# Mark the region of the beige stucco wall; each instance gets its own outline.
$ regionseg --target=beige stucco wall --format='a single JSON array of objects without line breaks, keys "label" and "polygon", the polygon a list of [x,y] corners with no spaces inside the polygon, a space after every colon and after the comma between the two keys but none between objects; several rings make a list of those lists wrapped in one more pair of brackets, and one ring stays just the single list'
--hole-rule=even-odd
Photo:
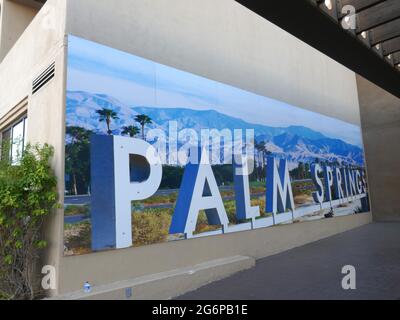
[{"label": "beige stucco wall", "polygon": [[38,10],[29,6],[22,5],[18,3],[8,0],[0,0],[0,6],[1,10],[0,19],[0,61],[2,60],[18,39],[32,20],[37,13]]},{"label": "beige stucco wall", "polygon": [[[37,15],[0,64],[0,119],[21,101],[26,100],[28,104],[28,124],[27,137],[30,142],[48,143],[55,147],[55,154],[52,164],[59,182],[58,190],[62,201],[64,192],[64,166],[63,162],[64,152],[64,126],[65,86],[64,79],[65,55],[64,36],[66,4],[65,0],[49,0],[43,9]],[[53,265],[58,268],[63,251],[62,233],[63,223],[63,211],[58,209],[47,223],[45,231],[45,236],[49,244],[43,263]],[[54,79],[34,95],[32,95],[32,81],[53,62],[56,64],[56,73]]]},{"label": "beige stucco wall", "polygon": [[357,76],[362,124],[365,149],[368,168],[368,177],[370,190],[371,204],[375,220],[380,221],[400,221],[400,204],[399,200],[400,182],[400,170],[399,166],[400,150],[399,146],[400,136],[400,99],[396,97],[360,76]]}]

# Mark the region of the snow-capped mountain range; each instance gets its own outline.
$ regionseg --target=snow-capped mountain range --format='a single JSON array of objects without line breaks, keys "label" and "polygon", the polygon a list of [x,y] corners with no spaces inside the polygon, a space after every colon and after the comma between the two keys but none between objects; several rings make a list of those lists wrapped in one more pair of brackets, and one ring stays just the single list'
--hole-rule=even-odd
[{"label": "snow-capped mountain range", "polygon": [[190,128],[198,132],[202,129],[215,129],[219,130],[226,129],[254,129],[256,142],[265,141],[267,149],[277,156],[285,158],[292,162],[312,162],[317,158],[334,162],[358,165],[363,165],[364,161],[363,149],[340,140],[327,137],[321,133],[303,126],[273,127],[250,123],[212,110],[202,111],[184,108],[136,107],[126,105],[114,98],[104,94],[95,94],[79,91],[67,91],[67,126],[78,126],[102,135],[107,131],[105,122],[100,122],[96,111],[104,108],[111,109],[118,114],[118,119],[112,120],[111,127],[114,134],[120,134],[122,126],[137,125],[134,120],[135,116],[139,114],[147,114],[154,122],[146,128],[150,129],[159,128],[168,134],[169,126],[169,121],[177,121],[179,130]]}]

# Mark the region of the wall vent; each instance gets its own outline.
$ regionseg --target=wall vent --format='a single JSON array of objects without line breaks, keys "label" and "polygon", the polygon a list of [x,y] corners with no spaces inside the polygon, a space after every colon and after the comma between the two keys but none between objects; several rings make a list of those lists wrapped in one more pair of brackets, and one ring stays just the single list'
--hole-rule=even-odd
[{"label": "wall vent", "polygon": [[34,94],[38,91],[50,81],[55,75],[55,62],[54,62],[43,72],[33,81],[32,88],[32,94]]}]

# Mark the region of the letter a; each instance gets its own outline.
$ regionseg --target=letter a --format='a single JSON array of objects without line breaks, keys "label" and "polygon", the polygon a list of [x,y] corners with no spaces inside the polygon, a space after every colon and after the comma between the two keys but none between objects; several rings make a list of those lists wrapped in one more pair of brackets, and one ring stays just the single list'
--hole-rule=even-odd
[{"label": "letter a", "polygon": [[[189,162],[185,169],[177,201],[170,228],[170,234],[181,233],[191,236],[196,228],[199,212],[205,210],[209,225],[221,225],[226,229],[229,222],[220,192],[211,167],[207,150],[203,149],[201,153],[201,161],[195,161],[198,163]],[[190,152],[198,151],[191,149]]]}]

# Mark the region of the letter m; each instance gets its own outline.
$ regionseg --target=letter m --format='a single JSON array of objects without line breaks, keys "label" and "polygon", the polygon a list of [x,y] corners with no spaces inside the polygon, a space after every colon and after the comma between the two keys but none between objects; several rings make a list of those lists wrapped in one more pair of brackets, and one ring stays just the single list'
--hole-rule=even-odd
[{"label": "letter m", "polygon": [[293,210],[295,209],[293,196],[289,172],[286,160],[280,160],[279,167],[278,166],[278,160],[273,157],[268,157],[267,163],[266,186],[266,212],[275,214],[278,213],[285,213],[288,209]]}]

